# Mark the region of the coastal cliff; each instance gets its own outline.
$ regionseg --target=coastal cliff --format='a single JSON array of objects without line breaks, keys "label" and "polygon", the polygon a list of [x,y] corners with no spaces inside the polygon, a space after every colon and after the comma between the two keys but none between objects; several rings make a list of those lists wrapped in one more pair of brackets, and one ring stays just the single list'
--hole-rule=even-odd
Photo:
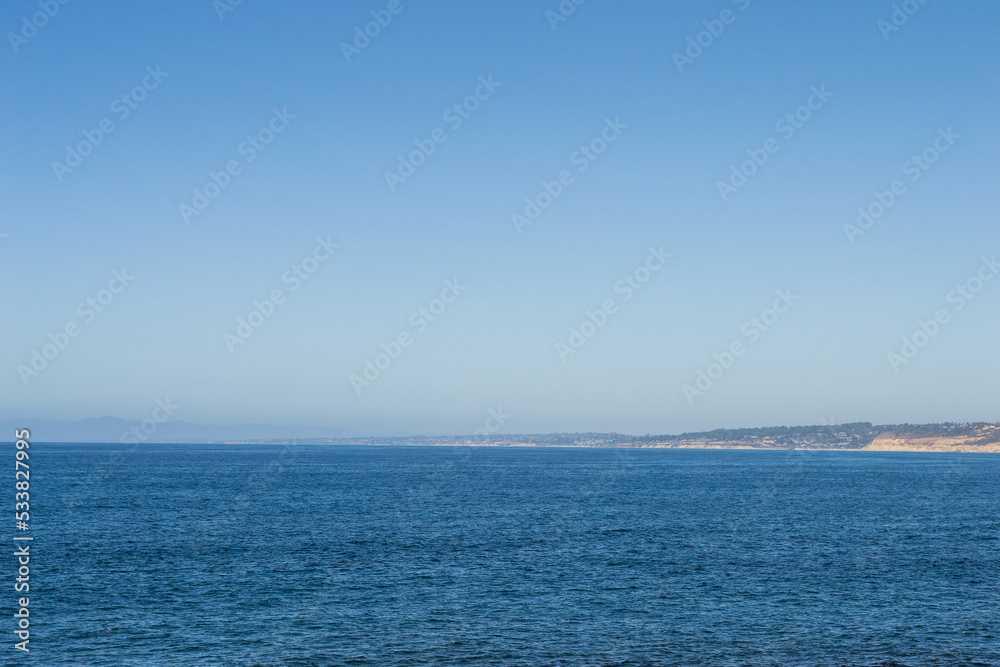
[{"label": "coastal cliff", "polygon": [[907,430],[884,433],[875,438],[862,449],[876,451],[915,451],[1000,453],[1000,426],[988,424],[976,424],[969,427],[968,432],[959,434],[929,434]]}]

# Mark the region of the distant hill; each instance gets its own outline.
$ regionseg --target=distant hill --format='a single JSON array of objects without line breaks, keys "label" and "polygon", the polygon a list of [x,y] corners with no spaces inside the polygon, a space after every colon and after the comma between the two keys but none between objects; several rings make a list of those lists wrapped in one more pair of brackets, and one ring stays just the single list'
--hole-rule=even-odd
[{"label": "distant hill", "polygon": [[674,435],[652,435],[636,436],[613,433],[581,433],[439,436],[356,436],[342,429],[304,426],[280,426],[259,424],[203,425],[179,421],[157,424],[152,433],[142,432],[142,423],[107,417],[76,421],[0,420],[0,441],[12,441],[14,429],[29,427],[35,442],[91,442],[208,443],[380,445],[400,446],[495,446],[675,448],[853,450],[886,451],[937,451],[1000,452],[1000,425],[987,423],[964,423],[877,425],[866,422],[835,425],[723,429]]},{"label": "distant hill", "polygon": [[724,429],[675,435],[655,435],[633,436],[614,433],[534,434],[476,436],[430,436],[386,438],[369,437],[310,441],[318,443],[369,445],[426,445],[540,446],[672,448],[855,450],[1000,452],[1000,425],[985,423],[957,424],[952,423],[915,425],[874,425],[868,422],[835,425]]},{"label": "distant hill", "polygon": [[750,429],[721,429],[707,432],[683,434],[678,436],[647,436],[631,441],[638,446],[681,447],[731,447],[765,449],[783,449],[796,448],[807,449],[927,451],[963,451],[1000,452],[1000,425],[985,423],[952,423],[913,425],[873,425],[867,422],[836,425],[756,428]]}]

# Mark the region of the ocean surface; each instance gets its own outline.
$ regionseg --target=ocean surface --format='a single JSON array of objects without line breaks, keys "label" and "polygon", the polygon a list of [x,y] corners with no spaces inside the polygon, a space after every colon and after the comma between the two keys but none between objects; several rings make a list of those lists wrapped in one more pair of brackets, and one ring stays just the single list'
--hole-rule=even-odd
[{"label": "ocean surface", "polygon": [[[28,661],[14,649],[13,622],[9,614],[2,664],[62,665],[387,666],[422,665],[882,665],[1000,665],[1000,456],[957,454],[507,448],[160,445],[31,445],[31,652]],[[9,587],[3,606],[13,610],[17,598]],[[12,582],[16,565],[8,555],[7,579]]]}]

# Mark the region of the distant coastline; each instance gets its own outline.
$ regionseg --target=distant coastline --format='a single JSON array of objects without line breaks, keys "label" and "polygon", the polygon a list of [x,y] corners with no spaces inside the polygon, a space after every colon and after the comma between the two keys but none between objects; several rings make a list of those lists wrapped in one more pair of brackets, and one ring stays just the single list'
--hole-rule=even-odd
[{"label": "distant coastline", "polygon": [[1000,453],[1000,423],[959,423],[876,425],[867,422],[833,425],[723,429],[674,435],[632,435],[613,433],[504,434],[443,436],[355,436],[330,428],[264,425],[207,426],[177,421],[160,423],[152,434],[143,431],[142,424],[108,417],[77,422],[5,421],[0,423],[12,436],[15,428],[30,428],[35,442],[114,443],[137,445],[176,443],[268,445],[421,446],[568,447],[691,449],[805,450],[816,451],[948,452]]},{"label": "distant coastline", "polygon": [[635,436],[599,433],[465,437],[358,438],[329,440],[329,444],[381,445],[550,447],[605,447],[620,448],[768,450],[942,452],[1000,453],[1000,424],[984,423],[904,425],[873,425],[867,422],[836,425],[726,429],[677,435],[655,435]]},{"label": "distant coastline", "polygon": [[[412,446],[577,447],[622,448],[767,450],[941,452],[1000,453],[1000,424],[981,423],[965,424],[886,425],[878,426],[863,422],[839,425],[729,429],[674,435],[650,435],[640,436],[594,433],[527,434],[476,436],[422,436],[400,437],[312,438],[294,440],[299,444]],[[228,440],[232,444],[284,444],[290,440],[257,439]]]}]

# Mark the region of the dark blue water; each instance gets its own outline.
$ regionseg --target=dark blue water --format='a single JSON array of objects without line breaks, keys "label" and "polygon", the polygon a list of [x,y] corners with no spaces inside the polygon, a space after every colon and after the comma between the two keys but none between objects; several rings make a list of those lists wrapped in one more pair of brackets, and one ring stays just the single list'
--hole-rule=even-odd
[{"label": "dark blue water", "polygon": [[[1000,665],[1000,456],[874,453],[538,449],[31,445],[33,545],[31,604],[33,629],[31,665]],[[3,659],[23,665],[10,648]],[[14,594],[8,590],[5,607],[13,610]]]}]

